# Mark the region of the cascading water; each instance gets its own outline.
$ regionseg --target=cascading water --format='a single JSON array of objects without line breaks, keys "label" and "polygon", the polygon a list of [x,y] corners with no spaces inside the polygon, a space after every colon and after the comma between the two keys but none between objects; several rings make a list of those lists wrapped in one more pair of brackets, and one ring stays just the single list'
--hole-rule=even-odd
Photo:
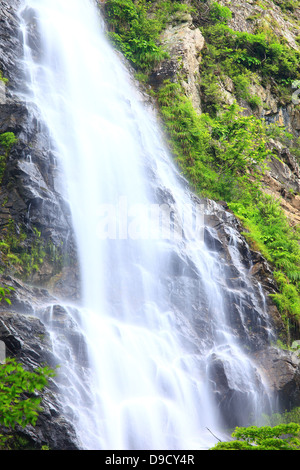
[{"label": "cascading water", "polygon": [[[94,2],[89,0],[25,0],[20,11],[24,41],[25,62],[30,91],[26,99],[38,108],[59,154],[65,177],[63,192],[69,203],[78,247],[82,284],[82,302],[74,311],[86,341],[93,381],[89,394],[89,413],[77,406],[75,425],[83,449],[192,449],[207,448],[217,442],[207,428],[219,433],[219,414],[213,397],[212,362],[215,357],[221,359],[232,387],[246,397],[239,407],[241,415],[246,407],[258,413],[265,389],[259,373],[242,351],[229,325],[222,293],[216,280],[223,276],[222,262],[216,254],[208,252],[203,241],[203,227],[198,206],[170,160],[154,117],[144,106],[123,63],[107,42]],[[196,334],[189,320],[191,310],[207,320],[203,337]],[[40,49],[33,51],[28,36],[28,28],[35,25],[37,29]],[[66,368],[80,395],[80,373],[67,364]],[[59,338],[53,338],[57,353],[64,362],[68,360],[59,346]],[[76,408],[74,394],[67,405]],[[66,305],[65,309],[72,318],[72,307]],[[163,194],[162,199],[158,205],[158,194]],[[47,310],[50,320],[52,310]],[[170,209],[174,217],[168,217]]]}]

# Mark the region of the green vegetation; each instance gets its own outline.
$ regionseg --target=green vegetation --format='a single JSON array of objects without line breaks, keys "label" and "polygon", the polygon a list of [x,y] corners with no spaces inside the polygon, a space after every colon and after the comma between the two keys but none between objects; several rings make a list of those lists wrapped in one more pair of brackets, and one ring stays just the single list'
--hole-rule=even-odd
[{"label": "green vegetation", "polygon": [[226,442],[220,442],[210,450],[300,450],[300,408],[298,407],[283,413],[274,413],[271,415],[262,415],[262,426],[258,427],[254,425],[247,427],[237,427],[231,435],[236,439]]},{"label": "green vegetation", "polygon": [[105,4],[104,13],[108,19],[111,30],[109,36],[115,45],[136,68],[144,71],[148,71],[155,65],[168,56],[159,43],[159,35],[165,26],[170,16],[177,12],[185,12],[190,10],[190,7],[177,1],[168,0],[153,2],[145,0],[108,0]]},{"label": "green vegetation", "polygon": [[105,10],[113,30],[109,34],[115,45],[124,53],[125,57],[142,69],[149,68],[161,60],[164,56],[163,50],[156,43],[159,33],[158,21],[154,20],[148,19],[147,14],[148,6],[146,2],[137,2],[136,4],[129,0],[110,0],[106,3]]},{"label": "green vegetation", "polygon": [[[40,404],[42,398],[36,394],[41,391],[47,386],[49,378],[55,377],[55,372],[47,366],[37,368],[32,372],[28,371],[14,358],[7,358],[4,364],[0,364],[0,420],[1,432],[5,434],[0,434],[0,450],[9,450],[26,448],[28,444],[27,440],[13,433],[17,425],[23,427],[29,424],[35,426],[37,421],[38,415],[41,410]],[[5,301],[10,304],[9,295],[14,288],[7,286],[0,288],[0,302]]]},{"label": "green vegetation", "polygon": [[232,435],[236,439],[228,442],[220,442],[210,450],[300,450],[300,441],[299,437],[300,431],[300,425],[295,423],[289,423],[287,424],[281,424],[273,427],[267,426],[259,427],[255,426],[251,426],[247,428],[236,428]]},{"label": "green vegetation", "polygon": [[[269,85],[271,90],[278,98],[279,102],[285,104],[290,101],[292,82],[299,78],[300,70],[299,62],[300,52],[289,47],[284,39],[275,35],[272,28],[274,21],[260,23],[255,34],[233,30],[227,24],[231,17],[230,10],[215,3],[207,2],[202,4],[194,0],[201,12],[201,30],[205,38],[206,46],[202,52],[201,71],[201,83],[204,101],[207,111],[216,112],[222,107],[223,101],[220,92],[220,83],[231,78],[236,98],[246,100],[254,110],[262,104],[260,98],[253,93],[253,86],[260,84],[264,86]],[[207,8],[202,12],[203,4]],[[281,6],[285,3],[291,2],[280,2]]]},{"label": "green vegetation", "polygon": [[226,24],[228,21],[232,19],[232,15],[231,11],[228,7],[224,6],[221,5],[216,2],[213,2],[210,7],[209,12],[209,18],[212,22],[217,23],[222,23]]},{"label": "green vegetation", "polygon": [[224,109],[224,111],[214,118],[204,113],[200,115],[195,111],[190,101],[184,94],[179,84],[165,82],[158,92],[158,100],[172,149],[183,172],[193,184],[195,189],[203,195],[220,200],[232,201],[241,196],[247,189],[255,194],[258,187],[256,183],[260,177],[266,162],[271,153],[267,146],[268,128],[264,121],[253,116],[242,116],[240,107],[236,103]]},{"label": "green vegetation", "polygon": [[17,142],[17,139],[13,132],[7,132],[6,133],[0,134],[0,152],[4,150],[4,155],[0,155],[0,184],[1,184],[6,166],[6,164],[8,157],[13,145]]},{"label": "green vegetation", "polygon": [[[5,426],[13,428],[17,425],[24,427],[28,424],[35,425],[40,407],[41,398],[33,394],[44,389],[48,382],[48,378],[55,376],[54,371],[47,367],[39,368],[32,372],[26,371],[21,364],[18,364],[15,359],[9,358],[4,365],[0,365],[0,423]],[[30,395],[29,399],[25,394],[25,393]]]},{"label": "green vegetation", "polygon": [[4,301],[10,305],[11,303],[9,296],[9,294],[15,289],[9,286],[0,286],[0,304],[3,300]]},{"label": "green vegetation", "polygon": [[264,423],[265,425],[272,426],[276,426],[280,424],[288,424],[292,422],[297,424],[300,425],[300,407],[296,407],[290,411],[286,411],[283,413],[275,413],[269,416],[270,415],[263,415]]},{"label": "green vegetation", "polygon": [[[38,271],[46,258],[53,264],[56,272],[61,269],[62,259],[61,251],[55,248],[51,242],[46,242],[41,236],[41,232],[35,227],[30,228],[32,233],[29,236],[28,230],[16,223],[10,218],[1,230],[0,239],[0,249],[1,253],[0,266],[0,273],[9,272],[26,280],[30,275]],[[0,185],[1,185],[6,166],[6,163],[13,146],[18,140],[12,131],[0,134]],[[2,204],[4,208],[7,201]]]},{"label": "green vegetation", "polygon": [[[35,426],[37,421],[38,415],[42,408],[40,407],[41,397],[38,393],[42,391],[48,383],[49,378],[54,377],[56,373],[47,366],[37,368],[32,372],[27,370],[13,358],[7,358],[4,364],[0,364],[0,420],[1,432],[5,434],[0,434],[0,450],[18,450],[28,448],[29,444],[28,440],[14,433],[16,426],[24,427],[29,424]],[[0,286],[0,303],[4,301],[11,304],[9,297],[14,288],[7,286]]]},{"label": "green vegetation", "polygon": [[3,76],[3,73],[0,69],[0,81],[1,81],[6,84],[8,83],[8,79]]},{"label": "green vegetation", "polygon": [[27,242],[28,237],[26,234],[12,219],[9,219],[7,225],[2,230],[0,242],[0,247],[2,255],[2,266],[0,266],[0,271],[4,272],[7,268],[16,275],[26,278],[32,273],[38,270],[43,262],[46,255],[45,244],[41,237],[41,234],[36,228],[32,236],[30,245]]},{"label": "green vegetation", "polygon": [[[16,444],[15,439],[8,433],[14,430],[17,425],[24,427],[29,424],[35,426],[38,416],[39,411],[41,411],[40,403],[42,399],[36,394],[44,389],[48,382],[49,378],[55,375],[54,371],[47,367],[41,367],[32,372],[26,371],[21,364],[17,363],[15,359],[11,358],[4,364],[0,364],[0,425],[5,426],[7,433],[4,435],[0,433],[0,449],[8,449]],[[18,441],[18,445],[23,444]]]},{"label": "green vegetation", "polygon": [[5,148],[6,152],[8,152],[10,151],[12,146],[17,142],[17,138],[15,137],[14,133],[10,132],[7,132],[0,135],[0,146]]},{"label": "green vegetation", "polygon": [[7,224],[2,230],[0,238],[1,261],[0,266],[0,273],[4,273],[8,271],[25,280],[29,278],[33,274],[39,270],[43,263],[47,260],[53,265],[53,272],[60,272],[63,260],[61,250],[55,247],[51,241],[46,242],[41,235],[41,232],[34,226],[30,235],[10,218]]},{"label": "green vegetation", "polygon": [[[253,110],[262,105],[260,98],[251,91],[256,84],[268,85],[282,103],[290,102],[292,82],[300,77],[299,52],[283,43],[269,30],[255,34],[235,31],[228,27],[227,22],[230,17],[229,13],[218,18],[211,13],[216,7],[213,3],[210,7],[210,22],[201,28],[207,44],[201,61],[202,90],[205,109],[215,122],[219,122],[219,115],[224,111],[224,98],[220,92],[220,81],[226,82],[228,78],[232,80],[235,96],[248,102]],[[241,169],[241,176],[231,175],[236,181],[244,176],[248,185],[255,182],[257,188],[249,190],[243,185],[239,194],[233,192],[220,194],[216,191],[209,197],[216,198],[224,198],[235,215],[239,217],[247,231],[245,235],[253,248],[261,252],[274,267],[274,275],[280,291],[272,296],[287,324],[291,319],[293,326],[300,323],[300,232],[298,227],[292,228],[278,202],[263,193],[259,188],[259,172],[254,175],[253,168],[249,171]],[[253,126],[249,131],[254,137],[254,141],[261,140],[262,145],[258,147],[261,159],[257,159],[257,155],[253,154],[253,159],[260,165],[263,160],[267,161],[264,145],[272,138],[281,140],[290,148],[293,144],[292,136],[273,126],[263,127],[263,132],[258,132]],[[249,146],[249,157],[251,158],[250,142],[241,134],[236,138],[243,140],[240,148],[245,152],[245,147]],[[235,119],[242,122],[246,119],[241,115]],[[299,153],[299,143],[296,144],[295,154]],[[230,143],[229,137],[225,136],[226,146]],[[281,6],[291,2],[280,2]],[[228,178],[224,183],[228,187]]]},{"label": "green vegetation", "polygon": [[249,242],[256,250],[261,252],[266,258],[275,268],[274,275],[279,287],[279,293],[271,295],[278,307],[283,319],[288,322],[289,318],[295,325],[300,319],[300,233],[299,229],[291,227],[278,202],[271,197],[258,192],[258,196],[248,204],[244,201],[228,204],[238,218],[242,221],[244,226],[248,231],[245,235]]},{"label": "green vegetation", "polygon": [[279,42],[277,38],[265,33],[253,34],[235,31],[222,23],[218,23],[201,28],[206,41],[206,45],[203,55],[201,66],[203,96],[207,111],[216,113],[222,105],[219,82],[229,77],[233,83],[236,97],[246,100],[254,108],[261,104],[260,99],[251,92],[251,86],[257,84],[270,85],[271,89],[282,103],[290,101],[292,82],[300,77],[300,53]]},{"label": "green vegetation", "polygon": [[279,6],[282,10],[284,12],[294,12],[296,8],[299,8],[299,0],[274,0],[274,3]]}]

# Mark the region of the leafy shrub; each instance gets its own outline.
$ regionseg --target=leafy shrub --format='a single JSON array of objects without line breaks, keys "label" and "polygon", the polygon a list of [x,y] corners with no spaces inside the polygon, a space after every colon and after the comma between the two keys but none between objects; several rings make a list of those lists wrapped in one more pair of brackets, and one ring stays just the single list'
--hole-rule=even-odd
[{"label": "leafy shrub", "polygon": [[115,44],[132,63],[136,64],[139,68],[144,69],[151,67],[165,55],[162,50],[155,42],[158,36],[157,24],[156,20],[149,20],[147,15],[148,7],[147,3],[144,1],[134,3],[132,0],[108,0],[105,5],[105,12],[109,19],[112,30],[109,35]]},{"label": "leafy shrub", "polygon": [[282,413],[274,413],[270,415],[263,415],[263,417],[265,425],[274,426],[281,424],[288,424],[292,422],[300,425],[300,407],[296,407],[289,411],[286,411]]},{"label": "leafy shrub", "polygon": [[221,5],[214,1],[210,7],[209,16],[210,14],[210,19],[214,22],[226,23],[232,18],[232,14],[229,8]]},{"label": "leafy shrub", "polygon": [[236,103],[228,107],[214,119],[207,114],[199,115],[194,109],[189,99],[185,97],[179,85],[167,82],[158,92],[158,99],[172,148],[180,168],[193,184],[196,190],[202,194],[209,197],[228,201],[233,200],[245,191],[245,187],[251,187],[252,192],[256,186],[254,181],[250,182],[249,177],[250,171],[254,180],[258,179],[270,154],[267,145],[267,126],[265,122],[253,116],[242,116],[240,107]]},{"label": "leafy shrub", "polygon": [[175,1],[167,0],[155,2],[143,0],[134,1],[132,0],[108,0],[105,4],[105,15],[107,16],[110,26],[109,36],[113,42],[124,54],[127,59],[138,69],[145,71],[149,70],[163,59],[168,56],[159,43],[159,35],[171,15],[178,11],[184,12],[191,10],[188,6]]},{"label": "leafy shrub", "polygon": [[275,4],[279,6],[284,12],[294,12],[299,6],[299,2],[296,0],[273,0]]},{"label": "leafy shrub", "polygon": [[56,263],[57,260],[49,252],[51,249],[50,241],[47,246],[45,242],[41,237],[41,233],[37,229],[33,227],[33,233],[30,240],[30,245],[28,242],[28,237],[23,228],[15,224],[13,220],[9,218],[7,225],[2,230],[0,240],[0,247],[2,254],[1,264],[5,267],[4,271],[7,269],[15,275],[27,279],[34,271],[39,269],[46,256],[51,256],[52,262]]},{"label": "leafy shrub", "polygon": [[9,132],[5,132],[7,133],[0,134],[0,150],[4,148],[4,155],[0,155],[0,184],[1,184],[3,177],[6,165],[6,162],[12,147],[17,141],[18,140],[14,134],[15,133]]},{"label": "leafy shrub", "polygon": [[300,450],[300,442],[299,437],[300,429],[300,425],[295,423],[290,423],[288,424],[281,424],[273,427],[267,426],[259,427],[255,426],[251,426],[247,428],[236,428],[231,436],[237,439],[227,442],[220,442],[210,450]]},{"label": "leafy shrub", "polygon": [[1,81],[6,84],[7,82],[8,84],[8,79],[3,76],[3,73],[0,69],[0,81]]},{"label": "leafy shrub", "polygon": [[[243,80],[247,77],[248,85],[243,87],[242,91],[246,96],[240,96],[247,99],[250,96],[247,96],[252,74],[254,80],[258,75],[261,76],[265,86],[268,82],[274,91],[283,102],[290,99],[290,88],[293,81],[300,77],[300,55],[299,51],[295,50],[280,42],[269,38],[264,33],[252,34],[245,32],[234,31],[225,24],[219,23],[201,28],[206,40],[206,46],[203,52],[202,67],[202,74],[204,77],[209,75],[215,82],[224,75],[229,76],[235,84],[237,97],[241,90],[238,81]],[[208,102],[208,111],[218,111],[218,104]],[[207,91],[206,86],[206,80],[204,79],[202,84],[204,99]]]},{"label": "leafy shrub", "polygon": [[9,294],[15,289],[9,286],[0,286],[0,304],[3,301],[7,302],[5,303],[11,304],[11,302],[9,298]]},{"label": "leafy shrub", "polygon": [[255,198],[250,199],[248,203],[245,199],[241,201],[229,203],[229,207],[242,222],[244,226],[248,231],[244,233],[249,242],[256,250],[261,252],[274,267],[274,276],[279,288],[279,292],[271,295],[279,310],[285,320],[291,319],[294,324],[299,324],[300,320],[300,235],[299,230],[291,227],[278,201],[274,200],[272,197],[259,192]]},{"label": "leafy shrub", "polygon": [[5,132],[7,133],[0,134],[0,146],[5,148],[5,149],[9,151],[11,149],[12,145],[16,143],[17,141],[17,139],[14,133],[12,132]]},{"label": "leafy shrub", "polygon": [[0,435],[0,449],[9,449],[13,446],[17,438],[10,434],[14,430],[17,425],[23,427],[29,424],[35,426],[37,421],[38,415],[41,410],[40,403],[42,398],[36,394],[42,391],[48,383],[49,378],[54,376],[55,372],[47,366],[38,368],[31,372],[28,371],[13,358],[8,358],[5,364],[0,364],[0,424],[6,428],[6,435]]},{"label": "leafy shrub", "polygon": [[43,390],[47,384],[49,378],[55,375],[53,371],[47,367],[39,368],[32,372],[26,371],[21,364],[18,364],[15,359],[11,358],[4,364],[0,365],[0,423],[5,426],[13,428],[17,425],[24,427],[28,424],[35,425],[40,409],[41,397],[34,396],[35,392]]}]

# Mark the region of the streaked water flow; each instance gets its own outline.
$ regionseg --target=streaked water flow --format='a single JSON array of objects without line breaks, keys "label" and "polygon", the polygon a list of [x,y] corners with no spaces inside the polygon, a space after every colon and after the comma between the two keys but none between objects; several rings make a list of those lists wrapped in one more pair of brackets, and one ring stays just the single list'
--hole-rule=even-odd
[{"label": "streaked water flow", "polygon": [[[247,394],[251,409],[259,410],[262,390],[257,386],[258,372],[242,351],[228,324],[221,291],[216,281],[222,274],[222,264],[218,257],[208,252],[203,241],[202,218],[197,230],[181,219],[195,204],[184,182],[178,174],[167,152],[154,115],[143,103],[123,62],[106,40],[103,25],[94,2],[89,0],[25,0],[20,11],[24,41],[24,59],[30,90],[27,100],[37,107],[49,130],[63,167],[65,185],[62,191],[70,206],[79,255],[82,284],[82,304],[74,310],[69,306],[63,307],[86,339],[93,380],[87,407],[80,402],[80,375],[53,329],[53,345],[74,385],[72,397],[66,397],[66,408],[73,408],[78,435],[84,449],[190,449],[207,448],[217,442],[207,428],[220,435],[218,411],[214,401],[209,373],[210,358],[222,358],[233,388]],[[204,304],[192,305],[201,289],[209,312],[208,327],[211,336],[196,334],[185,312],[196,308],[198,317],[204,316]],[[161,226],[157,223],[158,189],[164,196],[162,201],[167,212],[168,201],[174,213],[175,237],[161,236]],[[28,30],[35,27],[40,41],[38,52],[31,49]],[[166,218],[163,229],[168,232],[171,226],[171,219]],[[51,307],[47,311],[50,328],[52,323]],[[180,297],[182,305],[173,300]],[[185,261],[192,260],[192,267]]]}]

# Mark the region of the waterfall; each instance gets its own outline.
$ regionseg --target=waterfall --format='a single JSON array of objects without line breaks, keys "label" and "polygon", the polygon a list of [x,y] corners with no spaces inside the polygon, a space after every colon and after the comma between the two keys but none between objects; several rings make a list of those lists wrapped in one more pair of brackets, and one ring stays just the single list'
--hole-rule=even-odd
[{"label": "waterfall", "polygon": [[[76,430],[83,449],[206,449],[217,443],[212,433],[221,437],[222,420],[215,397],[214,367],[221,360],[232,394],[230,407],[242,416],[249,411],[259,414],[267,390],[263,378],[257,368],[246,355],[231,327],[224,303],[224,295],[217,280],[224,276],[223,262],[216,252],[208,251],[204,238],[204,207],[193,195],[173,164],[154,113],[144,103],[123,60],[106,40],[104,27],[94,2],[89,0],[24,0],[19,14],[24,42],[24,64],[28,78],[28,92],[25,99],[37,108],[49,131],[64,173],[64,183],[60,190],[70,207],[79,256],[82,288],[82,299],[79,305],[60,305],[66,315],[65,330],[74,322],[85,339],[91,376],[85,379],[72,361],[72,355],[64,351],[64,344],[54,333],[53,344],[68,379],[73,384],[73,394],[65,397],[66,411],[72,409]],[[54,306],[46,308],[49,325],[53,324]],[[37,44],[30,40],[29,28],[36,30]]]}]

